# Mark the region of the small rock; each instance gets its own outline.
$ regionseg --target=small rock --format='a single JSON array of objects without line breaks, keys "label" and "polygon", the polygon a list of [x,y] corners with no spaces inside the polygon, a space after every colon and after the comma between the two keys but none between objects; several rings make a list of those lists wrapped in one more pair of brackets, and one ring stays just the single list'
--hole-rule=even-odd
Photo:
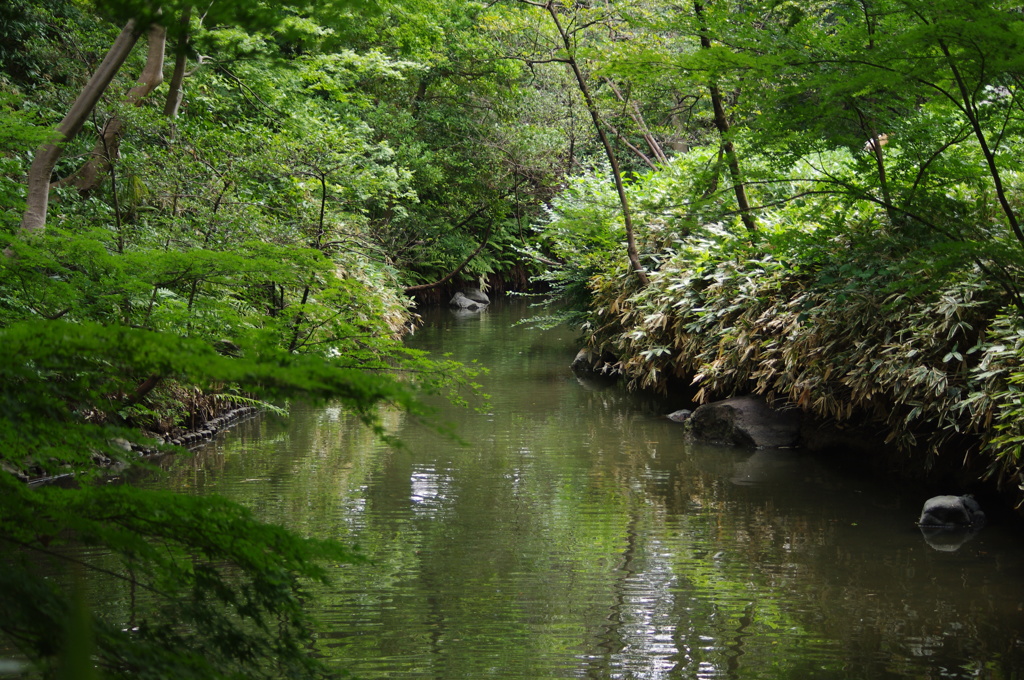
[{"label": "small rock", "polygon": [[977,501],[970,495],[957,496],[951,495],[942,495],[928,499],[924,505],[917,525],[924,527],[943,528],[959,528],[980,527],[985,523],[986,517]]},{"label": "small rock", "polygon": [[128,440],[121,438],[113,438],[108,440],[108,444],[114,448],[118,448],[127,452],[132,452],[132,444]]},{"label": "small rock", "polygon": [[967,495],[963,496],[944,495],[934,497],[925,501],[918,524],[923,537],[929,546],[938,551],[945,552],[954,552],[971,539],[982,529],[986,520],[985,514],[972,496]]},{"label": "small rock", "polygon": [[617,359],[608,352],[599,355],[591,348],[583,348],[577,354],[571,363],[570,368],[576,376],[587,378],[617,378],[619,373],[616,365]]}]

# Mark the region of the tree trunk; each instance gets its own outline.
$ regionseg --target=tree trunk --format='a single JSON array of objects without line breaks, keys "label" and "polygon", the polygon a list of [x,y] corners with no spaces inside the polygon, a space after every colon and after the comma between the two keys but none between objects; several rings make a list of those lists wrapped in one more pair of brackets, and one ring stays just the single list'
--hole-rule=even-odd
[{"label": "tree trunk", "polygon": [[[881,191],[885,209],[891,225],[896,226],[902,222],[902,216],[896,211],[891,199],[891,195],[886,173],[884,156],[882,148],[887,140],[887,134],[879,135],[873,123],[869,121],[869,116],[863,113],[854,105],[854,109],[860,121],[861,126],[869,135],[869,139],[865,146],[865,150],[871,152],[874,158]],[[864,17],[865,29],[868,39],[867,49],[872,51],[875,47],[875,21],[867,1],[862,0],[861,6]]]},{"label": "tree trunk", "polygon": [[96,104],[117,73],[141,34],[134,20],[130,20],[124,27],[98,68],[77,98],[68,113],[57,128],[54,140],[38,148],[28,174],[27,206],[20,225],[22,232],[41,232],[45,227],[48,205],[51,174],[65,144],[78,134]]},{"label": "tree trunk", "polygon": [[724,108],[720,91],[716,85],[710,84],[709,89],[713,107],[715,123],[722,139],[722,145],[733,184],[734,191],[741,218],[748,232],[752,233],[756,231],[756,225],[750,212],[750,206],[734,146],[729,136],[730,127]]},{"label": "tree trunk", "polygon": [[180,20],[181,31],[175,47],[175,61],[163,112],[166,117],[173,118],[177,116],[183,97],[182,87],[186,73],[188,50],[190,43],[189,29],[192,7],[187,7]]},{"label": "tree trunk", "polygon": [[[119,146],[123,128],[123,121],[116,114],[106,122],[86,164],[64,182],[73,184],[81,193],[85,194],[96,189],[102,181],[103,176],[108,172],[114,159],[119,156]],[[154,25],[149,31],[147,59],[142,72],[136,83],[127,93],[126,100],[128,104],[137,106],[157,87],[164,81],[163,72],[166,37],[166,27]]]},{"label": "tree trunk", "polygon": [[[715,124],[722,140],[722,147],[724,151],[742,221],[748,232],[752,234],[758,229],[751,213],[750,206],[734,146],[729,136],[730,126],[725,110],[721,93],[716,83],[710,82],[708,86],[712,104]],[[702,49],[711,49],[711,42],[707,31],[701,28],[700,41]],[[704,7],[695,0],[694,4],[695,14],[703,27]]]},{"label": "tree trunk", "polygon": [[606,123],[611,132],[630,150],[646,164],[647,166],[653,170],[657,170],[658,166],[657,163],[650,158],[640,149],[629,141],[629,139],[623,134],[618,131],[615,126],[609,123]]},{"label": "tree trunk", "polygon": [[879,135],[875,129],[871,127],[870,134],[870,139],[867,145],[874,158],[879,179],[882,196],[891,225],[897,226],[902,220],[900,216],[894,209],[886,174],[883,147],[885,143],[885,139]]},{"label": "tree trunk", "polygon": [[[410,295],[440,287],[458,275],[483,249],[487,244],[493,229],[493,222],[489,222],[481,241],[477,248],[454,269],[449,273],[440,279],[430,283],[411,286],[404,289],[404,294]],[[464,219],[454,227],[453,232],[458,232],[470,222],[493,206],[496,201],[501,200],[518,191],[521,182],[516,182],[513,188],[489,203],[479,208]]]},{"label": "tree trunk", "polygon": [[614,181],[622,209],[627,241],[627,257],[642,286],[648,286],[649,280],[639,258],[635,238],[631,212],[618,164],[617,159],[601,120],[599,112],[575,57],[571,39],[559,20],[557,11],[553,2],[549,0],[545,6],[551,17],[566,50],[566,60],[574,74],[598,135],[603,146],[611,167]]},{"label": "tree trunk", "polygon": [[423,284],[407,287],[403,291],[405,295],[411,295],[433,289],[442,286],[460,273],[482,250],[487,244],[493,228],[493,223],[489,223],[487,228],[480,243],[477,248],[454,269],[450,273],[438,280],[431,283]]}]

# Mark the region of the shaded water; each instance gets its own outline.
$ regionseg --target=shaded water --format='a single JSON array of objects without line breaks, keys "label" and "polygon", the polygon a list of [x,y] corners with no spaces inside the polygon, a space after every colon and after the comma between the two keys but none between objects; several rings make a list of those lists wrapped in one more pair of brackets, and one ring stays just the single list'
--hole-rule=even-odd
[{"label": "shaded water", "polygon": [[444,409],[466,445],[456,444],[397,414],[385,414],[389,429],[407,444],[399,450],[380,444],[337,409],[297,409],[287,422],[268,417],[243,424],[194,458],[176,461],[165,484],[177,490],[224,494],[301,533],[359,543],[372,564],[336,568],[333,585],[316,590],[314,606],[323,631],[314,648],[334,666],[363,678],[509,679],[600,678],[1018,678],[1024,676],[1024,545],[1010,530],[991,525],[954,553],[931,549],[913,524],[923,498],[869,481],[844,479],[798,453],[743,450],[687,444],[678,425],[662,418],[666,403],[580,384],[567,369],[575,350],[569,330],[536,331],[512,324],[530,310],[512,302],[466,318],[441,310],[409,342],[415,346],[482,364],[491,372],[480,380],[491,401],[483,411]]}]

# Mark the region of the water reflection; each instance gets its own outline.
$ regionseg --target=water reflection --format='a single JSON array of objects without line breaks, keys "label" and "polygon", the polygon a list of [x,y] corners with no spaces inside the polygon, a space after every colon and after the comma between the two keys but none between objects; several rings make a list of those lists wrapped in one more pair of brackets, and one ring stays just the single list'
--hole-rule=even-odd
[{"label": "water reflection", "polygon": [[795,451],[775,449],[756,450],[752,455],[736,465],[734,475],[731,480],[736,485],[752,485],[763,484],[779,480],[800,480],[798,467],[804,465],[814,467],[813,462]]},{"label": "water reflection", "polygon": [[439,473],[429,466],[418,470],[414,470],[411,477],[412,492],[410,498],[415,513],[431,518],[443,507],[447,497],[451,492],[451,477],[447,474]]},{"label": "water reflection", "polygon": [[314,605],[323,629],[315,647],[337,667],[371,678],[900,678],[1019,677],[1024,667],[1024,551],[1018,536],[992,525],[954,553],[934,551],[913,525],[922,499],[866,481],[845,479],[799,453],[690,445],[662,414],[676,407],[656,398],[585,388],[566,369],[576,351],[569,330],[533,331],[511,324],[526,307],[493,305],[484,313],[459,318],[442,309],[411,342],[463,360],[476,359],[492,371],[481,380],[491,398],[487,410],[449,412],[467,446],[461,446],[396,413],[385,413],[390,431],[406,443],[401,449],[385,447],[340,410],[298,410],[288,422],[268,418],[250,423],[174,470],[169,483],[179,489],[227,494],[305,533],[357,542],[373,562],[337,569],[334,585],[314,591]]},{"label": "water reflection", "polygon": [[967,528],[957,528],[953,529],[937,527],[927,527],[923,526],[919,529],[925,541],[934,549],[941,552],[955,552],[978,533],[981,529]]}]

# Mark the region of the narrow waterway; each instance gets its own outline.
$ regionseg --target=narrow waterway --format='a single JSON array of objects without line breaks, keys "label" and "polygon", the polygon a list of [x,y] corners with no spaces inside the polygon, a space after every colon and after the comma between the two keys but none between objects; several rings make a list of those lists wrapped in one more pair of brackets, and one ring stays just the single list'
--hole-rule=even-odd
[{"label": "narrow waterway", "polygon": [[680,426],[664,419],[665,402],[578,382],[567,369],[576,349],[570,329],[536,330],[515,323],[533,312],[525,303],[504,303],[473,316],[437,310],[409,344],[488,368],[480,381],[490,401],[484,409],[443,408],[441,418],[456,425],[460,444],[396,413],[383,414],[389,430],[405,443],[399,449],[384,445],[337,408],[296,409],[287,421],[267,415],[241,425],[194,457],[176,460],[163,484],[180,491],[223,494],[309,536],[332,537],[361,546],[371,563],[337,567],[332,585],[315,590],[313,604],[323,632],[312,647],[334,667],[368,680],[401,678],[542,680],[560,678],[1024,678],[1024,544],[1008,527],[990,526],[955,551],[939,551],[927,544],[914,523],[924,497],[870,480],[845,478],[803,455],[687,444]]}]

